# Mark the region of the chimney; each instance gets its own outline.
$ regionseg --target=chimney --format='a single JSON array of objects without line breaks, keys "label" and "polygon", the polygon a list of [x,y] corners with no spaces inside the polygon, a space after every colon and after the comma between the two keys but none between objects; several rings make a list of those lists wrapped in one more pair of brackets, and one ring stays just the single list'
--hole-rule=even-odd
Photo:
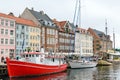
[{"label": "chimney", "polygon": [[44,15],[44,11],[40,11],[41,14]]},{"label": "chimney", "polygon": [[34,11],[34,8],[33,7],[30,9]]},{"label": "chimney", "polygon": [[7,15],[13,16],[15,15],[11,12]]},{"label": "chimney", "polygon": [[57,21],[55,17],[53,20],[53,21]]}]

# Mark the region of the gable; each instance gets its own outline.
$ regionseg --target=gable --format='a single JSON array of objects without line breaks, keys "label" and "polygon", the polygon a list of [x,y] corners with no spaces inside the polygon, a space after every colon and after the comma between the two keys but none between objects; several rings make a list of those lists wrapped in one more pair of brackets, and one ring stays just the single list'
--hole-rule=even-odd
[{"label": "gable", "polygon": [[42,26],[47,26],[52,28],[56,28],[56,26],[53,22],[48,16],[47,14],[46,14],[42,11],[39,12],[32,10],[29,9],[29,10],[31,13],[38,21]]}]

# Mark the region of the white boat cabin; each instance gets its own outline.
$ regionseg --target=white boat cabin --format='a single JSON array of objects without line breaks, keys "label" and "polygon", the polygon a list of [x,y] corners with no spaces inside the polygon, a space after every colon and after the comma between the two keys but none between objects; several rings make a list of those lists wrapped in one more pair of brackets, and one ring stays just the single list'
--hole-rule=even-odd
[{"label": "white boat cabin", "polygon": [[23,61],[33,63],[40,64],[53,65],[60,65],[65,63],[64,56],[62,55],[49,54],[45,54],[40,52],[25,52],[21,54],[21,58],[20,61]]}]

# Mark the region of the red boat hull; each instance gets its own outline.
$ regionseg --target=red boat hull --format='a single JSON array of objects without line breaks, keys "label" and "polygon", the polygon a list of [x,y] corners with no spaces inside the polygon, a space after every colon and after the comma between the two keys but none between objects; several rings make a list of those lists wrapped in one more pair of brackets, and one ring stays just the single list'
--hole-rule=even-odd
[{"label": "red boat hull", "polygon": [[48,74],[60,72],[65,71],[67,68],[67,64],[60,65],[56,66],[50,65],[52,66],[48,65],[39,64],[24,62],[15,60],[11,60],[7,58],[6,61],[7,59],[7,65],[9,77],[19,77],[26,76],[41,75]]}]

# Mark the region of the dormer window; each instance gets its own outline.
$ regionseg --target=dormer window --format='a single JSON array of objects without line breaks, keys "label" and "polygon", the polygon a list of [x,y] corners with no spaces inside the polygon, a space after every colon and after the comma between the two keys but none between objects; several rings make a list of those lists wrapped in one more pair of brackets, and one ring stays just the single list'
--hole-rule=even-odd
[{"label": "dormer window", "polygon": [[53,22],[52,26],[55,26]]},{"label": "dormer window", "polygon": [[44,22],[45,20],[45,25],[49,24],[48,23],[45,19]]},{"label": "dormer window", "polygon": [[43,22],[43,25],[45,25],[45,22]]},{"label": "dormer window", "polygon": [[49,25],[50,25],[49,21],[48,24]]}]

